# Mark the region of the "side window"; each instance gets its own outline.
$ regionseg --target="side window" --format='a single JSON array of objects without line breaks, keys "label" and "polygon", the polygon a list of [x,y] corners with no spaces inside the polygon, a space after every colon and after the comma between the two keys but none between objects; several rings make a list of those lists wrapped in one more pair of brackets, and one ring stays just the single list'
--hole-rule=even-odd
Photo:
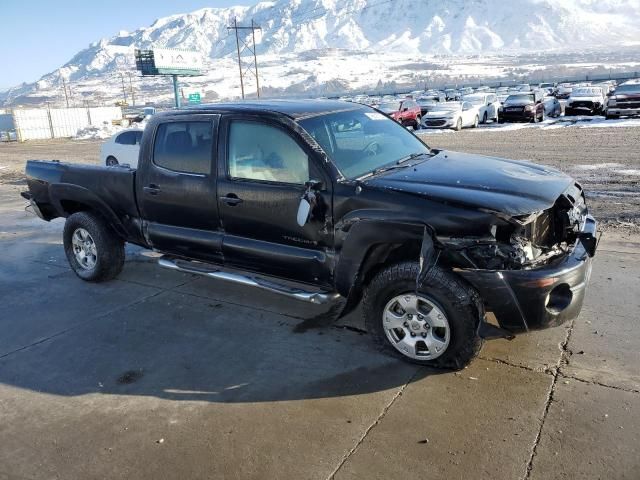
[{"label": "side window", "polygon": [[142,131],[139,131],[135,132],[135,143],[136,145],[140,145],[142,137],[143,132]]},{"label": "side window", "polygon": [[257,122],[239,121],[232,121],[229,132],[228,159],[228,174],[232,178],[301,184],[309,180],[309,159],[307,155],[291,136],[281,129]]},{"label": "side window", "polygon": [[154,164],[167,169],[179,172],[201,174],[208,174],[211,168],[212,150],[212,123],[207,121],[188,121],[186,122],[174,122],[160,124],[157,131],[154,144],[153,160]]},{"label": "side window", "polygon": [[122,133],[116,138],[115,143],[125,145],[135,145],[136,143],[136,139],[135,132],[131,131]]}]

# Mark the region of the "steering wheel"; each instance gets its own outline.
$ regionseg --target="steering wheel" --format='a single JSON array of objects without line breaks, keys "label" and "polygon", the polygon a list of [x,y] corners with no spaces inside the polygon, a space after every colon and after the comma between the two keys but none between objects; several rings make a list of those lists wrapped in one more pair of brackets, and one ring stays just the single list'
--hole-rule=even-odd
[{"label": "steering wheel", "polygon": [[363,151],[366,152],[367,156],[375,156],[379,154],[381,150],[381,148],[378,142],[376,141],[372,141],[365,147]]}]

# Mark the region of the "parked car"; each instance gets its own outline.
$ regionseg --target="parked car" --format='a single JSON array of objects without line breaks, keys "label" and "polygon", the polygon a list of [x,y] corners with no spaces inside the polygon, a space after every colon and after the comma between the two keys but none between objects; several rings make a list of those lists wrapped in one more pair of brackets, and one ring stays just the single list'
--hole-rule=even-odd
[{"label": "parked car", "polygon": [[422,120],[422,113],[421,108],[415,100],[411,99],[402,99],[404,100],[382,103],[377,108],[404,126],[411,126],[418,130],[421,126]]},{"label": "parked car", "polygon": [[431,100],[435,102],[442,102],[446,101],[446,95],[442,92],[433,90],[429,90],[431,91],[424,92],[419,96],[415,98],[418,99],[427,100]]},{"label": "parked car", "polygon": [[434,100],[430,97],[421,97],[416,100],[416,103],[420,106],[421,112],[421,116],[424,120],[425,115],[430,111],[437,107],[441,103]]},{"label": "parked car", "polygon": [[608,100],[606,111],[606,119],[615,119],[624,116],[640,116],[640,80],[626,82],[618,86]]},{"label": "parked car", "polygon": [[546,95],[552,95],[555,91],[555,85],[552,83],[540,83],[538,86],[539,89],[544,91]]},{"label": "parked car", "polygon": [[475,93],[463,96],[463,101],[469,102],[475,106],[478,110],[481,123],[486,123],[490,120],[494,121],[498,121],[499,117],[499,109],[500,105],[497,98],[496,94],[490,93]]},{"label": "parked car", "polygon": [[423,126],[427,128],[450,128],[458,131],[467,127],[476,128],[479,123],[479,109],[469,102],[446,102],[440,104],[435,108],[429,111],[423,118]]},{"label": "parked car", "polygon": [[140,129],[126,129],[119,132],[103,143],[101,147],[100,159],[102,164],[109,166],[113,166],[126,164],[133,168],[137,167],[141,139],[143,131]]},{"label": "parked car", "polygon": [[[378,346],[402,359],[427,366],[462,368],[479,353],[483,337],[554,326],[576,317],[581,310],[596,248],[596,223],[588,211],[583,190],[574,179],[552,168],[530,163],[431,149],[409,131],[368,106],[327,101],[268,101],[201,106],[155,115],[144,131],[138,170],[48,161],[28,161],[26,167],[28,190],[22,193],[35,213],[44,220],[66,217],[62,245],[72,270],[82,281],[99,282],[115,278],[124,266],[126,241],[162,253],[159,264],[166,268],[270,291],[289,299],[315,303],[333,303],[330,318],[342,317],[362,303],[367,330]],[[501,327],[487,325],[485,311],[492,311]]]},{"label": "parked car", "polygon": [[523,83],[525,84],[519,84],[515,86],[516,90],[520,92],[527,92],[532,91],[531,85],[527,83]]},{"label": "parked car", "polygon": [[545,96],[543,100],[544,109],[544,113],[547,117],[551,117],[556,118],[561,116],[563,112],[562,105],[560,101],[556,97],[552,96]]},{"label": "parked car", "polygon": [[569,98],[565,106],[565,116],[578,115],[596,115],[603,114],[606,103],[606,97],[602,87],[592,86],[586,87],[578,87],[573,89]]},{"label": "parked car", "polygon": [[561,99],[568,99],[571,94],[573,87],[571,84],[567,83],[563,83],[559,85],[558,86],[556,90],[556,98]]},{"label": "parked car", "polygon": [[538,122],[544,120],[545,116],[545,109],[544,109],[542,92],[538,90],[530,92],[521,92],[517,94],[511,95],[506,99],[503,105],[502,113],[499,120],[500,123],[516,121]]},{"label": "parked car", "polygon": [[454,89],[447,89],[445,90],[444,90],[446,101],[456,101],[460,100],[461,96],[460,92],[458,90]]}]

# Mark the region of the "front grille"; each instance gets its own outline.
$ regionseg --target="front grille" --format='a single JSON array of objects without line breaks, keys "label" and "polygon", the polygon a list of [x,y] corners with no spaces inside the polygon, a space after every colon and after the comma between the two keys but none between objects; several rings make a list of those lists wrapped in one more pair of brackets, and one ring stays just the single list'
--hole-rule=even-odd
[{"label": "front grille", "polygon": [[575,101],[571,103],[570,108],[586,108],[590,109],[594,108],[594,103],[591,101]]},{"label": "front grille", "polygon": [[554,220],[554,214],[553,209],[548,209],[538,216],[531,226],[530,239],[534,245],[550,247],[555,243]]},{"label": "front grille", "polygon": [[616,105],[617,108],[639,109],[640,109],[640,101],[635,101],[631,102],[627,101],[618,101]]},{"label": "front grille", "polygon": [[446,124],[446,120],[444,119],[429,119],[425,121],[425,124],[428,126],[443,126]]}]

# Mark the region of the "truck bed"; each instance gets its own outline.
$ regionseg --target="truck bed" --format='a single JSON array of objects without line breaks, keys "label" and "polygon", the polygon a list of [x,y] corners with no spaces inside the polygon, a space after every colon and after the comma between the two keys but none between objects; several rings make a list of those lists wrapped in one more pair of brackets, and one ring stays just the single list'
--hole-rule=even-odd
[{"label": "truck bed", "polygon": [[36,204],[45,220],[50,220],[54,218],[64,216],[69,209],[73,210],[72,202],[96,202],[110,209],[118,219],[139,217],[135,196],[135,170],[121,166],[111,167],[65,163],[57,160],[28,160],[26,167],[26,173],[30,194],[30,200]]}]

